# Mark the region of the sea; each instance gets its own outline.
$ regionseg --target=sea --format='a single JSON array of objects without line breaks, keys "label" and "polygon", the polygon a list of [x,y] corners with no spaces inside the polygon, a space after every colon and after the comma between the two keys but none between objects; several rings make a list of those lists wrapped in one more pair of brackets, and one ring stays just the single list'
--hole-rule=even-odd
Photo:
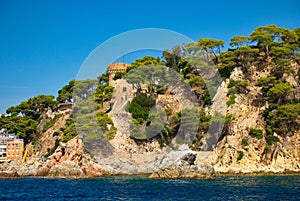
[{"label": "sea", "polygon": [[109,177],[105,177],[89,179],[64,179],[40,178],[0,179],[0,200],[22,200],[20,201],[33,200],[186,200],[265,200],[300,200],[300,175],[290,175],[286,176],[222,176],[211,179],[151,179],[141,176],[132,176],[128,177],[124,176]]}]

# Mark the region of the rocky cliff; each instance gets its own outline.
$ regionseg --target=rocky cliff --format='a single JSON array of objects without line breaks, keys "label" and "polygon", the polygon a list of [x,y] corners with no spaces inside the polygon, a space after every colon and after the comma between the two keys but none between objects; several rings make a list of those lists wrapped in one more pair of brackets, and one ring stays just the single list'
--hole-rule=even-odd
[{"label": "rocky cliff", "polygon": [[[111,101],[114,105],[108,113],[117,129],[115,136],[109,143],[113,148],[108,156],[90,154],[90,150],[86,148],[80,136],[78,136],[67,142],[62,142],[63,134],[61,129],[71,115],[73,111],[54,112],[50,110],[46,113],[39,127],[40,136],[38,141],[27,144],[23,161],[17,160],[4,163],[0,165],[0,177],[34,176],[65,177],[81,178],[108,175],[118,175],[151,174],[151,178],[211,177],[220,174],[244,174],[267,173],[300,173],[300,130],[293,131],[284,137],[275,133],[272,134],[279,140],[270,145],[267,141],[263,111],[269,107],[268,102],[257,103],[258,97],[262,96],[262,88],[255,85],[258,78],[270,76],[270,69],[252,74],[249,84],[245,93],[236,94],[233,102],[228,108],[224,107],[224,101],[229,100],[228,87],[230,80],[239,81],[246,81],[245,76],[240,68],[235,68],[230,77],[219,86],[213,104],[205,109],[207,114],[212,113],[220,107],[232,116],[232,120],[226,125],[226,130],[222,135],[212,151],[193,151],[186,144],[175,149],[167,146],[161,146],[157,140],[147,141],[136,141],[130,135],[130,125],[132,118],[127,109],[128,102],[132,100],[135,92],[127,82],[121,79],[116,82],[115,96]],[[157,104],[163,107],[171,108],[175,113],[193,105],[182,98],[180,94],[169,94],[157,95]],[[249,128],[261,129],[263,137],[257,138],[249,135]],[[286,76],[285,79],[295,87],[299,87],[294,77]],[[44,131],[45,122],[57,117],[56,122]],[[222,103],[220,97],[225,97]],[[103,105],[110,105],[108,102]]]}]

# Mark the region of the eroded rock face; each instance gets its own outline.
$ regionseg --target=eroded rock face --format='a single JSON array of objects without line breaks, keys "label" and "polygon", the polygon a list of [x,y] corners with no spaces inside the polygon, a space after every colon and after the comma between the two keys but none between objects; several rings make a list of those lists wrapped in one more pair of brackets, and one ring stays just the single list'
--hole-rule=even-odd
[{"label": "eroded rock face", "polygon": [[193,152],[189,152],[185,154],[180,158],[180,159],[172,163],[172,164],[165,168],[163,168],[155,172],[150,175],[150,178],[194,178],[213,177],[215,174],[213,166],[207,163],[195,163],[196,158],[197,154]]},{"label": "eroded rock face", "polygon": [[0,178],[18,178],[21,176],[16,173],[18,172],[11,172],[5,171],[1,171],[0,174]]},{"label": "eroded rock face", "polygon": [[52,166],[48,174],[49,177],[58,177],[77,178],[81,178],[85,176],[84,172],[83,171],[75,162],[71,161],[63,161],[62,163]]},{"label": "eroded rock face", "polygon": [[17,160],[6,162],[2,164],[1,163],[0,170],[0,178],[15,178],[20,176],[17,171],[18,171],[18,168],[21,167],[21,162],[18,158]]},{"label": "eroded rock face", "polygon": [[[295,132],[290,134],[284,138],[274,133],[274,136],[278,137],[279,141],[271,146],[268,145],[265,139],[257,139],[249,135],[249,127],[262,129],[264,137],[266,134],[264,129],[265,127],[265,123],[262,114],[263,110],[269,107],[268,103],[261,103],[256,101],[257,98],[262,96],[260,87],[255,86],[255,81],[262,77],[266,77],[270,74],[268,70],[265,72],[256,72],[251,78],[252,82],[247,87],[248,93],[242,94],[236,94],[235,103],[228,108],[227,112],[232,115],[234,119],[229,126],[229,133],[218,144],[216,148],[211,154],[215,156],[216,160],[214,163],[215,172],[223,174],[242,174],[265,173],[287,173],[291,172],[296,173],[300,173],[300,168],[298,164],[300,164],[300,145],[299,143],[300,131]],[[232,74],[231,79],[238,80],[243,80],[244,76],[236,70]],[[243,140],[247,142],[247,145],[242,145]],[[290,81],[291,85],[296,82]]]},{"label": "eroded rock face", "polygon": [[20,176],[37,176],[39,171],[43,168],[43,165],[41,161],[40,160],[36,158],[34,158],[30,159],[26,164],[22,165],[21,166],[18,170],[19,171],[17,171]]},{"label": "eroded rock face", "polygon": [[73,177],[77,178],[101,176],[105,174],[105,171],[97,164],[93,161],[89,154],[84,151],[84,147],[81,138],[80,140],[78,137],[73,139],[66,143],[61,143],[57,150],[52,154],[46,162],[43,168],[39,173],[41,175],[47,175],[51,177]]}]

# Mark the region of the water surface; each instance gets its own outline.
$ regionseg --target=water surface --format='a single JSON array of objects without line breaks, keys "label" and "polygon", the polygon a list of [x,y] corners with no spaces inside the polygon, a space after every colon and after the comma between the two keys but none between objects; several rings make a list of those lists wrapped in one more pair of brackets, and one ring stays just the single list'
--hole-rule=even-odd
[{"label": "water surface", "polygon": [[300,175],[294,176],[242,176],[238,177],[234,176],[219,177],[215,179],[149,179],[145,177],[108,177],[89,179],[60,179],[38,178],[4,179],[0,179],[0,200],[98,200],[300,200]]}]

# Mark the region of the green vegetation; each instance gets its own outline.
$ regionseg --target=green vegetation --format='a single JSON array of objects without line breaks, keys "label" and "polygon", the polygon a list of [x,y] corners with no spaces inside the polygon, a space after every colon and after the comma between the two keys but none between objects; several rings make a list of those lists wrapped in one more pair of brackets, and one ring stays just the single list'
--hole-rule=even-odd
[{"label": "green vegetation", "polygon": [[208,57],[212,55],[214,56],[214,61],[216,65],[218,62],[218,56],[220,55],[221,51],[221,50],[224,46],[224,41],[215,39],[203,38],[201,39],[199,39],[198,42],[199,47],[205,51],[207,56]]},{"label": "green vegetation", "polygon": [[[230,87],[230,90],[235,89],[232,91],[234,91],[239,94],[239,93],[243,93],[247,92],[246,87],[249,86],[249,81],[244,81],[234,80],[230,79],[228,86],[229,89]],[[231,93],[232,95],[232,92]]]},{"label": "green vegetation", "polygon": [[140,124],[141,124],[144,122],[149,120],[149,116],[150,108],[155,105],[155,100],[150,97],[147,96],[147,94],[141,93],[140,93],[130,102],[129,107],[129,111],[132,115],[133,118]]},{"label": "green vegetation", "polygon": [[251,128],[249,130],[249,134],[250,136],[258,139],[262,139],[263,137],[263,131],[261,129]]},{"label": "green vegetation", "polygon": [[227,100],[227,105],[228,107],[233,104],[235,103],[235,97],[236,99],[235,95],[231,95],[228,101]]},{"label": "green vegetation", "polygon": [[55,131],[52,136],[55,137],[55,136],[59,136],[61,134],[59,132]]},{"label": "green vegetation", "polygon": [[172,115],[173,114],[173,110],[170,108],[166,108],[165,110],[166,114],[168,117]]},{"label": "green vegetation", "polygon": [[283,136],[286,136],[288,132],[292,132],[298,130],[300,127],[299,121],[300,107],[300,103],[296,103],[298,104],[292,104],[282,105],[275,109],[271,110],[265,110],[264,115],[266,123],[266,130],[267,134],[271,135],[275,132]]},{"label": "green vegetation", "polygon": [[238,154],[237,161],[239,161],[243,158],[244,154],[244,152],[239,150],[240,151],[237,151]]},{"label": "green vegetation", "polygon": [[124,72],[117,72],[113,78],[113,80],[121,79],[126,73]]},{"label": "green vegetation", "polygon": [[[163,129],[168,138],[168,134],[171,129],[165,126],[162,120],[166,110],[168,112],[168,116],[172,115],[172,110],[168,109],[164,110],[152,108],[155,104],[155,100],[148,95],[144,93],[140,93],[133,98],[133,99],[129,104],[129,111],[132,115],[133,119],[131,127],[131,137],[138,140],[149,140],[159,134]],[[167,141],[162,134],[161,135],[164,141]]]},{"label": "green vegetation", "polygon": [[109,140],[115,139],[114,138],[117,131],[117,128],[114,126],[112,126],[109,130],[106,135],[106,139]]},{"label": "green vegetation", "polygon": [[163,65],[164,67],[165,63],[160,60],[160,58],[155,58],[151,56],[145,56],[145,57],[137,59],[128,66],[126,71],[127,73],[131,70],[142,66],[157,65]]},{"label": "green vegetation", "polygon": [[275,143],[280,141],[278,137],[277,136],[269,135],[268,135],[267,134],[266,139],[268,146],[271,146],[272,144],[276,144]]},{"label": "green vegetation", "polygon": [[99,128],[104,132],[108,131],[109,130],[107,125],[109,125],[107,124],[113,125],[113,120],[112,122],[111,118],[109,118],[107,114],[103,112],[97,112],[96,117],[96,119],[98,123]]},{"label": "green vegetation", "polygon": [[249,143],[247,139],[245,138],[243,138],[241,144],[243,147],[243,148],[249,145]]},{"label": "green vegetation", "polygon": [[116,128],[113,125],[112,121],[103,109],[103,102],[108,101],[112,98],[114,88],[108,85],[108,76],[106,73],[99,76],[97,80],[88,80],[76,81],[76,84],[74,88],[74,95],[76,98],[76,103],[73,109],[73,119],[70,119],[62,131],[64,132],[63,141],[67,141],[75,137],[78,133],[82,135],[85,142],[89,142],[92,140],[96,140],[113,139],[116,132]]},{"label": "green vegetation", "polygon": [[248,91],[246,87],[249,86],[249,81],[244,81],[234,80],[230,79],[228,86],[229,90],[228,89],[229,100],[227,102],[227,106],[229,106],[235,103],[235,98],[236,98],[235,94],[246,93]]},{"label": "green vegetation", "polygon": [[212,117],[210,115],[206,115],[204,109],[200,109],[202,110],[199,110],[199,128],[197,134],[194,139],[191,147],[193,150],[200,151],[202,147],[203,143],[202,140],[205,135],[207,132],[209,128],[211,122],[210,121]]},{"label": "green vegetation", "polygon": [[61,130],[63,133],[62,142],[66,142],[70,140],[76,136],[77,135],[77,131],[76,130],[75,125],[72,118],[71,117],[67,119],[65,125]]},{"label": "green vegetation", "polygon": [[57,101],[62,102],[72,102],[73,96],[73,91],[75,83],[75,80],[71,80],[70,82],[61,89],[58,92],[58,94]]},{"label": "green vegetation", "polygon": [[54,125],[57,120],[63,115],[61,114],[57,114],[59,115],[55,115],[53,119],[52,119],[46,123],[43,129],[43,133],[44,132]]},{"label": "green vegetation", "polygon": [[110,86],[107,84],[98,84],[100,85],[96,88],[95,95],[95,102],[101,104],[106,101],[109,101],[112,97],[114,89],[114,87]]},{"label": "green vegetation", "polygon": [[48,108],[55,108],[58,102],[53,98],[55,96],[39,95],[22,102],[19,105],[8,108],[6,112],[9,116],[0,116],[0,128],[7,128],[9,133],[14,133],[25,141],[25,144],[31,141],[36,137],[38,124],[41,119],[42,115],[45,113]]}]

